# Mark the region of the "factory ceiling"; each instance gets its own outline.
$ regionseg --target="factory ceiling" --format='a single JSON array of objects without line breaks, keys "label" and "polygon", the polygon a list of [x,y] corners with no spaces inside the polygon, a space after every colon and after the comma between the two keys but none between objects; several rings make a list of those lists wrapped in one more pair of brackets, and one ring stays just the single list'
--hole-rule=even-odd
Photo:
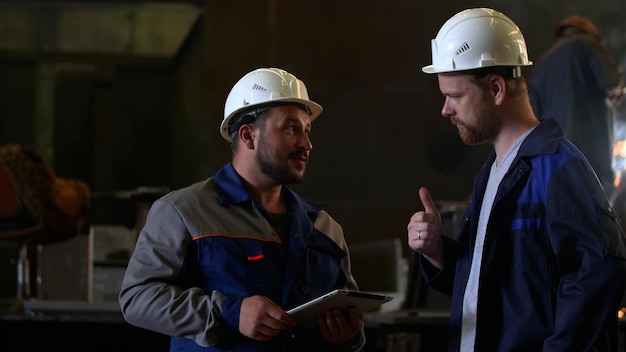
[{"label": "factory ceiling", "polygon": [[124,63],[136,61],[160,63],[168,63],[176,54],[203,10],[193,4],[175,3],[118,3],[42,2],[1,2],[0,7],[0,58],[11,57],[25,59],[33,58],[49,60],[88,57],[92,60],[94,56],[105,56]]}]

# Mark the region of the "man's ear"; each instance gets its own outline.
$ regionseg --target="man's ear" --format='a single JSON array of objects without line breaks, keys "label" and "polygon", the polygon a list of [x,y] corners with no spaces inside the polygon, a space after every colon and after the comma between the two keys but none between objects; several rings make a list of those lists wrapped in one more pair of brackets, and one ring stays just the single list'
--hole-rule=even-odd
[{"label": "man's ear", "polygon": [[507,93],[507,88],[505,79],[501,76],[497,75],[491,75],[490,82],[489,81],[491,91],[494,98],[495,105],[501,105]]},{"label": "man's ear", "polygon": [[247,124],[243,124],[239,129],[237,135],[240,140],[244,146],[245,145],[248,149],[254,149],[254,130],[251,125]]}]

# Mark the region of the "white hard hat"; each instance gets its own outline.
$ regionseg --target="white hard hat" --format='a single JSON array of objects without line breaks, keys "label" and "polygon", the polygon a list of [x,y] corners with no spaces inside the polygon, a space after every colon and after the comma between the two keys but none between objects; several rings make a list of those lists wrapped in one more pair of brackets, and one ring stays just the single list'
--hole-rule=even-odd
[{"label": "white hard hat", "polygon": [[310,115],[310,120],[312,121],[319,116],[323,109],[320,105],[310,100],[308,94],[305,84],[295,76],[284,70],[276,68],[260,68],[250,72],[240,79],[232,88],[226,100],[224,111],[224,118],[220,126],[220,133],[227,141],[232,142],[232,138],[229,129],[233,118],[237,116],[239,112],[250,110],[255,107],[265,107],[274,103],[298,103],[306,107]]},{"label": "white hard hat", "polygon": [[500,12],[489,8],[474,8],[461,11],[446,21],[439,31],[435,39],[431,40],[432,52],[432,64],[423,67],[422,71],[429,74],[477,69],[485,67],[498,66],[511,66],[515,67],[532,65],[528,58],[526,43],[522,33],[518,26],[509,18]]}]

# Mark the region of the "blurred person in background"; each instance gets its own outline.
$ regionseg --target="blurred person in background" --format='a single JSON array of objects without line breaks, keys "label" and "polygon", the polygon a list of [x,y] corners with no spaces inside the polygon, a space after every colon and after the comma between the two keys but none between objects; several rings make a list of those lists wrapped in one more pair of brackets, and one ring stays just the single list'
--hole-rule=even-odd
[{"label": "blurred person in background", "polygon": [[554,118],[560,123],[568,139],[576,145],[585,155],[596,172],[609,198],[613,197],[615,177],[613,147],[616,141],[614,135],[614,115],[610,107],[618,102],[623,90],[622,69],[614,58],[607,50],[595,25],[584,16],[572,15],[557,23],[553,33],[556,40],[549,50],[535,63],[530,88],[531,101],[535,114],[539,119]]}]

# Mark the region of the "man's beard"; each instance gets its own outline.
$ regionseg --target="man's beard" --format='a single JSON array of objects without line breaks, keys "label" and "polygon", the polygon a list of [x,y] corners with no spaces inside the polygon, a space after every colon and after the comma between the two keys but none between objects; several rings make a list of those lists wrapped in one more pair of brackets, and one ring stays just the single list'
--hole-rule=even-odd
[{"label": "man's beard", "polygon": [[277,161],[275,156],[270,152],[265,141],[261,139],[258,145],[259,150],[257,154],[256,161],[260,168],[260,170],[264,175],[281,184],[287,184],[300,183],[303,179],[303,175],[291,174],[287,166]]},{"label": "man's beard", "polygon": [[463,127],[463,129],[459,129],[459,134],[463,142],[468,145],[479,145],[493,140],[499,131],[500,127],[500,121],[495,120],[492,106],[485,105],[483,109],[478,112],[474,123],[470,124],[464,123],[458,120],[456,124]]}]

